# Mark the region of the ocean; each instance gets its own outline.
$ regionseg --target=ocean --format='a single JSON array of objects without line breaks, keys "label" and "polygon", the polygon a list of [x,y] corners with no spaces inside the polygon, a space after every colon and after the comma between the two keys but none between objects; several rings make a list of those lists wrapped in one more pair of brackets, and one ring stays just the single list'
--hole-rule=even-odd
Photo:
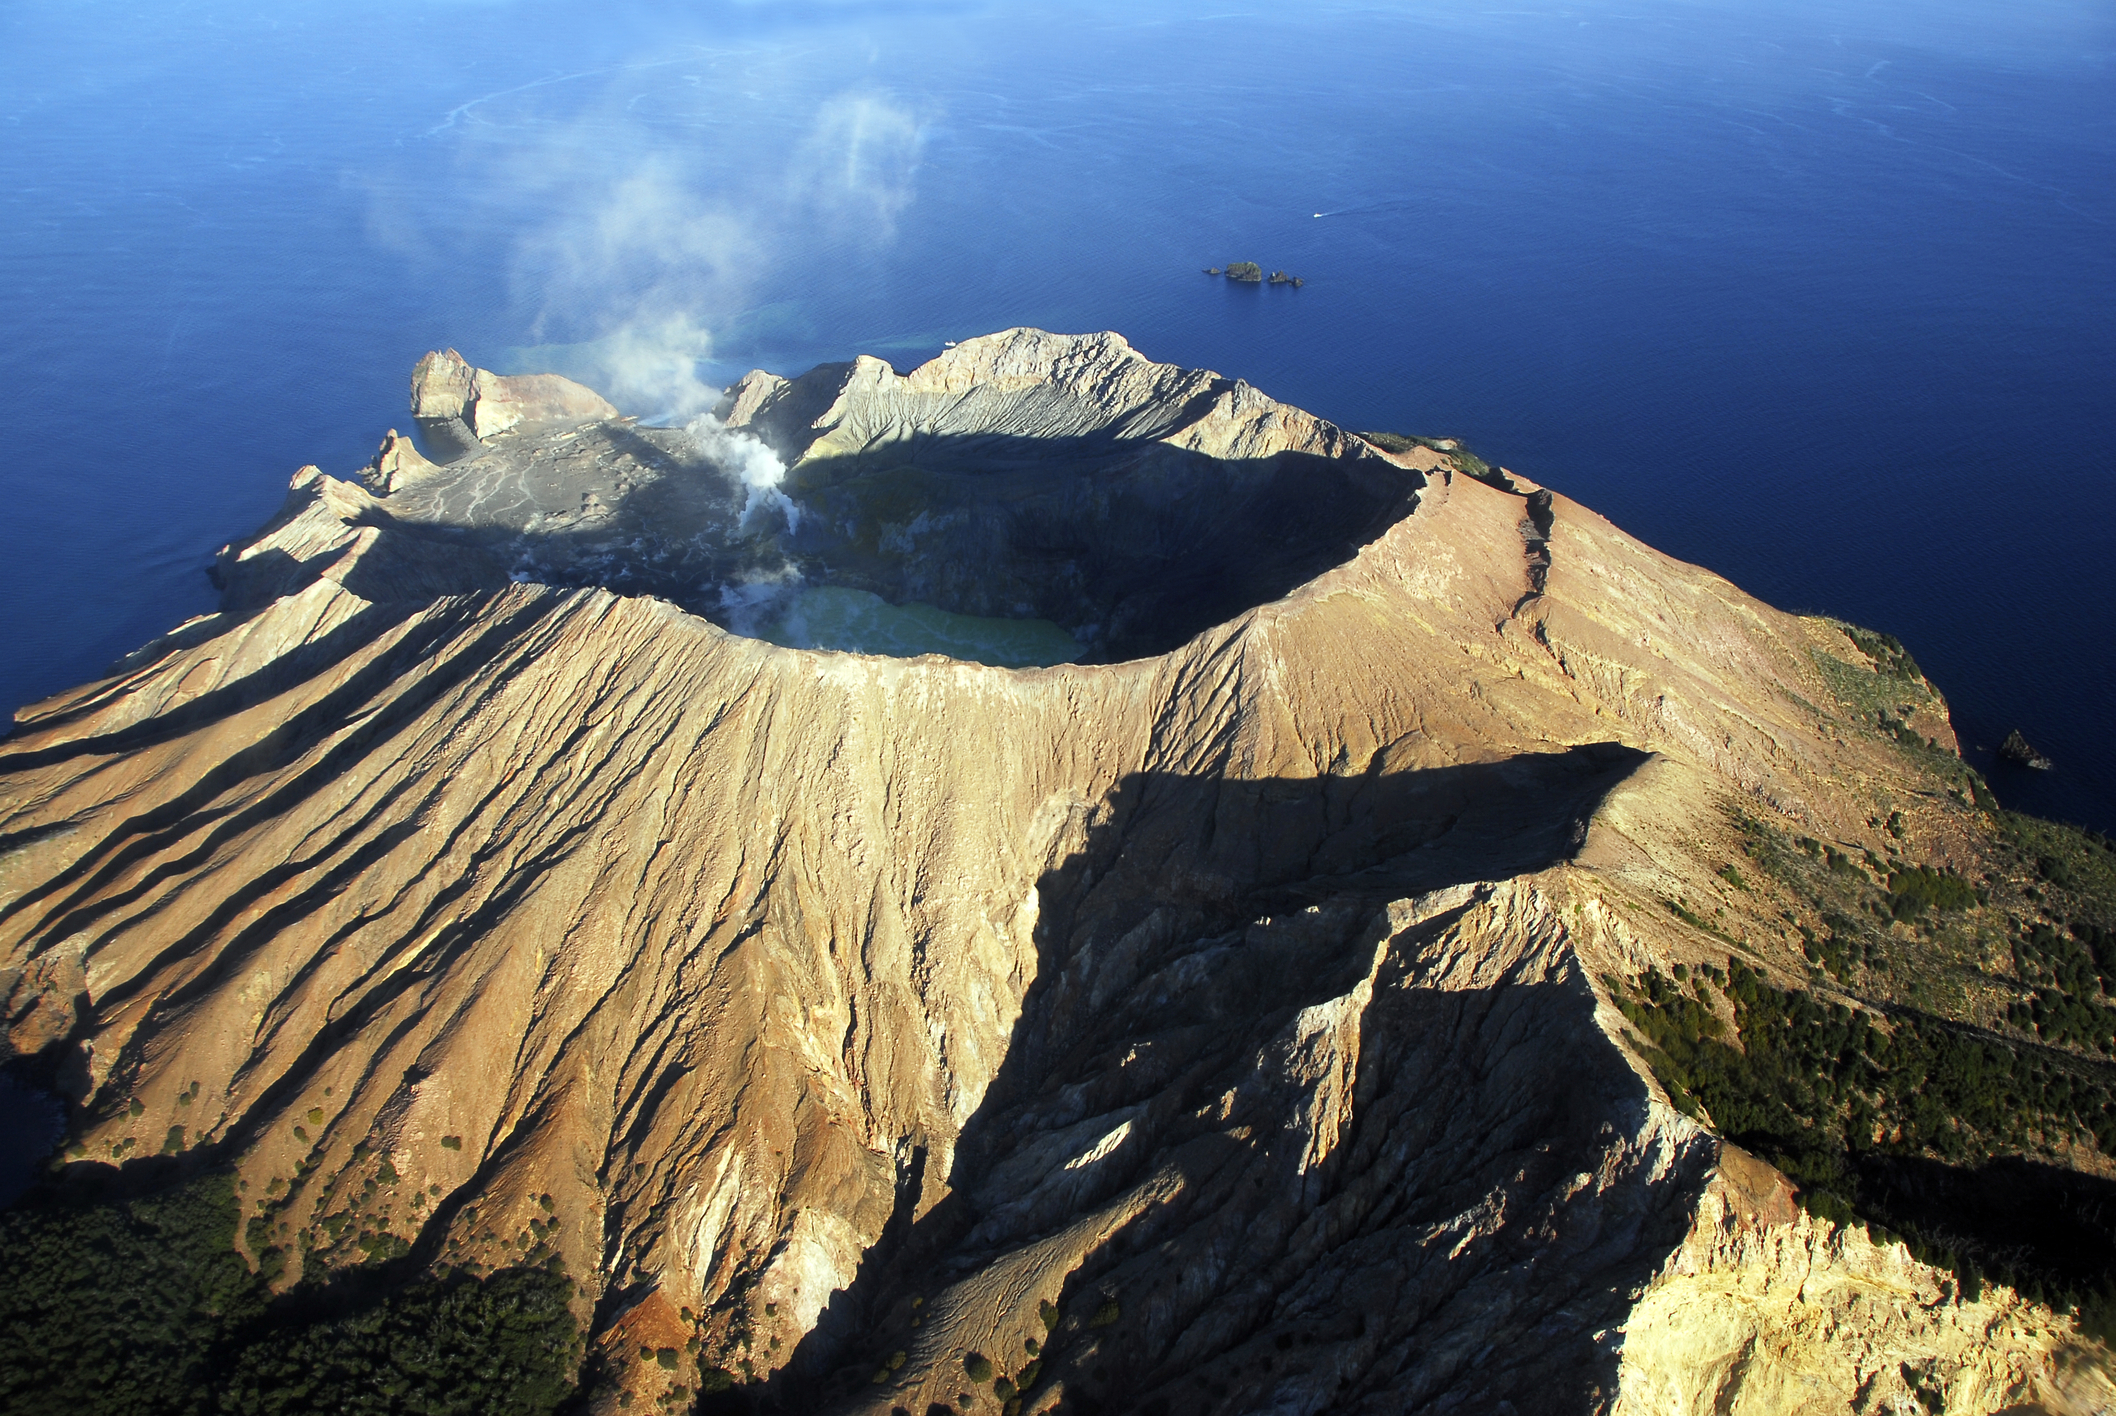
[{"label": "ocean", "polygon": [[[302,463],[347,474],[405,414],[406,376],[422,351],[451,345],[488,367],[596,373],[622,407],[651,416],[704,383],[873,352],[909,367],[953,340],[1010,326],[1119,331],[1151,358],[1215,368],[1350,427],[1452,436],[1784,608],[1833,614],[1897,634],[1951,699],[1967,751],[2009,806],[2116,829],[2110,523],[2116,475],[2116,10],[2102,0],[1290,6],[809,3],[559,5],[528,0],[133,4],[17,0],[0,10],[0,366],[10,450],[0,467],[0,708],[64,688],[214,601],[203,571],[215,548],[267,518]],[[1231,286],[1200,271],[1238,259],[1301,275],[1302,288]],[[2057,763],[2047,774],[1995,765],[1991,748],[2016,727]]]}]

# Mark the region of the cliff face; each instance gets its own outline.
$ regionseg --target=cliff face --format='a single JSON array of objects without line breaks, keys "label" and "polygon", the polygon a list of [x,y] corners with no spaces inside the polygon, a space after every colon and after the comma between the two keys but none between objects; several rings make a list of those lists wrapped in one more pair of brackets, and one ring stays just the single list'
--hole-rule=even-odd
[{"label": "cliff face", "polygon": [[[382,1216],[427,1264],[505,1266],[532,1231],[579,1276],[609,1376],[596,1401],[735,1383],[791,1410],[1403,1411],[1979,1411],[2092,1398],[2068,1322],[1996,1285],[1974,1300],[1901,1250],[1799,1212],[1783,1179],[1677,1111],[1636,1055],[1609,981],[1708,957],[1796,970],[1798,938],[1764,895],[1722,885],[1730,803],[1818,838],[1865,840],[1876,799],[1900,800],[1937,861],[1968,857],[1975,820],[1883,741],[1824,665],[1872,663],[1834,624],[1784,615],[1527,482],[1501,492],[1426,449],[1398,457],[1239,383],[1147,362],[1117,338],[1016,331],[968,342],[905,376],[872,359],[734,387],[710,435],[636,427],[562,379],[527,387],[430,355],[414,393],[422,428],[460,424],[444,466],[392,435],[362,484],[303,469],[275,523],[220,558],[225,608],[135,653],[108,678],[26,709],[0,751],[0,926],[13,1051],[56,1059],[80,1110],[81,1165],[172,1148],[237,1164],[254,1214],[244,1245],[282,1250],[293,1278],[351,1262]],[[699,616],[786,568],[966,611],[1049,616],[1116,661],[1028,671],[773,648]],[[1944,706],[1923,682],[1888,685],[1915,730],[1950,748]],[[776,485],[726,476],[727,438],[788,464]],[[1665,900],[1715,901],[1710,934],[1671,915]],[[796,509],[756,515],[755,486],[775,485]]]}]

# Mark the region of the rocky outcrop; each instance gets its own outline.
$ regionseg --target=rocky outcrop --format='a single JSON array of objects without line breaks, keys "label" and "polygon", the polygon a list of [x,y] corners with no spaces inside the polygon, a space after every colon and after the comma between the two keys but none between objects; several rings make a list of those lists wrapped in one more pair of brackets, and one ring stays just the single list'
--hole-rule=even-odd
[{"label": "rocky outcrop", "polygon": [[1863,1227],[1841,1228],[1799,1213],[1784,1177],[1734,1147],[1723,1146],[1692,1231],[1626,1318],[1620,1416],[1769,1415],[1832,1411],[2106,1411],[2116,1404],[2116,1388],[2093,1345],[2081,1342],[2067,1322],[2003,1287],[1965,1297],[1953,1277],[1915,1263],[1899,1243],[1875,1244]]},{"label": "rocky outcrop", "polygon": [[474,451],[484,441],[520,425],[577,424],[617,417],[617,410],[596,393],[568,379],[550,374],[503,376],[473,367],[453,350],[427,354],[414,369],[410,404],[420,429],[445,462]]},{"label": "rocky outcrop", "polygon": [[1998,754],[2002,759],[2016,765],[2036,770],[2050,770],[2054,767],[2051,760],[2032,747],[2019,730],[2013,729],[1999,747]]},{"label": "rocky outcrop", "polygon": [[[231,595],[253,604],[324,572],[319,547],[364,541],[330,575],[366,594],[389,599],[392,585],[497,589],[515,579],[652,594],[723,625],[736,624],[762,586],[823,582],[975,616],[1050,619],[1072,633],[1091,662],[1155,654],[1314,578],[1404,514],[1424,481],[1364,442],[1229,378],[1151,363],[1114,335],[1063,337],[1020,331],[966,343],[907,375],[872,357],[820,368],[792,381],[757,371],[731,388],[713,419],[692,429],[642,427],[627,421],[526,424],[437,468],[392,435],[364,476],[374,500],[353,512],[302,482],[269,535],[302,540],[292,564],[263,539],[224,556],[220,570]],[[485,376],[439,354],[422,362],[420,410]]]},{"label": "rocky outcrop", "polygon": [[393,428],[388,432],[365,476],[369,490],[377,495],[386,496],[436,471],[436,465],[422,455],[409,438],[404,438]]},{"label": "rocky outcrop", "polygon": [[[386,443],[364,487],[304,468],[280,518],[220,559],[224,608],[135,653],[110,677],[26,709],[0,749],[0,928],[13,1048],[46,1061],[77,1105],[78,1165],[117,1163],[147,1147],[238,1166],[254,1215],[244,1247],[282,1251],[292,1279],[360,1261],[353,1234],[392,1223],[422,1264],[504,1266],[533,1222],[579,1277],[600,1353],[598,1411],[683,1386],[784,1410],[1356,1411],[1891,1410],[1991,1411],[2078,1383],[2067,1321],[1995,1288],[1971,1303],[1904,1252],[1802,1217],[1777,1179],[1668,1104],[1609,1000],[1609,979],[1736,949],[1796,972],[1796,939],[1763,899],[1714,885],[1726,800],[1847,842],[1866,830],[1873,790],[1895,789],[1939,842],[1970,820],[1829,686],[1850,641],[1648,549],[1560,494],[1486,486],[1421,448],[1399,457],[1235,381],[1147,362],[1117,338],[1016,331],[966,343],[908,374],[871,359],[731,389],[722,429],[773,448],[811,542],[751,510],[724,446],[619,421],[515,431],[438,468]],[[1026,671],[773,648],[632,587],[722,582],[775,556],[1107,616],[1106,662]],[[417,415],[465,418],[481,375],[440,354],[421,364]],[[1662,907],[1675,897],[1725,900],[1708,935]]]}]

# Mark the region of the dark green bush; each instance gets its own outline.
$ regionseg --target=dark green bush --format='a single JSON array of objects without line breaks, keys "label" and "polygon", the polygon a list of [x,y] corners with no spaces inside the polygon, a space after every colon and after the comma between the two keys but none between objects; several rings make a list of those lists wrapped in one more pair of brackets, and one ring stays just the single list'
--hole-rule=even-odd
[{"label": "dark green bush", "polygon": [[568,1378],[581,1353],[578,1329],[568,1307],[573,1285],[561,1276],[537,1270],[506,1270],[482,1281],[463,1277],[418,1282],[350,1317],[262,1334],[243,1347],[220,1391],[218,1410],[240,1416],[284,1416],[315,1411],[392,1416],[396,1413],[537,1416],[553,1411],[574,1392]]},{"label": "dark green bush", "polygon": [[1720,929],[1708,920],[1696,914],[1680,901],[1671,898],[1663,901],[1666,908],[1679,919],[1697,930],[1729,943],[1735,942]]},{"label": "dark green bush", "polygon": [[1828,911],[1823,917],[1827,932],[1819,935],[1804,925],[1799,927],[1804,940],[1803,951],[1810,963],[1819,966],[1841,981],[1850,981],[1859,967],[1869,962],[1869,950],[1856,925],[1843,916]]},{"label": "dark green bush", "polygon": [[1513,492],[1516,488],[1512,480],[1466,447],[1459,439],[1440,438],[1375,431],[1362,431],[1360,437],[1391,452],[1402,453],[1421,447],[1444,453],[1456,469],[1473,478],[1504,491]]},{"label": "dark green bush", "polygon": [[1921,866],[1896,870],[1888,876],[1891,912],[1897,919],[1908,919],[1930,911],[1958,911],[1974,907],[1978,902],[1973,888],[1959,876]]},{"label": "dark green bush", "polygon": [[2014,969],[2031,992],[2009,1010],[2010,1021],[2049,1042],[2107,1052],[2116,1052],[2116,1010],[2104,1005],[2116,982],[2116,935],[2089,921],[2075,921],[2065,934],[2041,922],[2012,941]]},{"label": "dark green bush", "polygon": [[965,1355],[963,1362],[964,1370],[973,1383],[983,1383],[991,1380],[994,1370],[990,1361],[979,1353],[972,1352]]},{"label": "dark green bush", "polygon": [[119,1203],[47,1205],[0,1214],[0,1375],[0,1409],[21,1416],[117,1416],[208,1412],[215,1346],[227,1332],[262,1315],[266,1295],[234,1248],[237,1206],[231,1178],[217,1176],[172,1190]]},{"label": "dark green bush", "polygon": [[1915,683],[1924,676],[1905,647],[1895,636],[1850,625],[1844,625],[1845,634],[1874,662],[1875,672]]},{"label": "dark green bush", "polygon": [[[277,1249],[266,1248],[262,1270],[253,1274],[233,1246],[239,1211],[231,1177],[209,1175],[149,1195],[110,1201],[46,1199],[0,1216],[0,1408],[15,1416],[211,1416],[280,1416],[316,1412],[543,1416],[568,1397],[580,1347],[568,1279],[546,1270],[506,1270],[482,1281],[463,1276],[343,1293],[311,1282],[276,1300],[266,1286],[285,1262]],[[251,1220],[253,1245],[275,1227],[269,1215]]]},{"label": "dark green bush", "polygon": [[1891,735],[1903,746],[1915,749],[1921,748],[1930,749],[1936,747],[1936,742],[1921,735],[1906,722],[1894,719],[1883,709],[1878,715],[1879,725],[1882,731]]},{"label": "dark green bush", "polygon": [[[2036,1137],[2089,1134],[2105,1154],[2116,1153],[2116,1098],[2108,1084],[2045,1053],[2029,1055],[1920,1014],[1876,1014],[1774,987],[1763,975],[1735,961],[1720,1001],[1708,981],[1686,985],[1651,971],[1627,988],[1609,979],[1617,1004],[1645,1041],[1644,1055],[1677,1107],[1710,1120],[1723,1135],[1771,1161],[1799,1185],[1801,1202],[1813,1213],[1840,1223],[1862,1219],[1877,1235],[1899,1230],[1959,1275],[1981,1261],[2021,1279],[2079,1269],[2078,1226],[2061,1223],[2056,1238],[1998,1234],[2019,1206],[1989,1200],[1973,1178],[2023,1152]],[[2116,1292],[2116,1261],[2083,1275],[2092,1290]],[[2054,1170],[2038,1182],[2056,1191],[2100,1183]],[[1733,1036],[1715,1004],[1732,1011]],[[2046,930],[2044,944],[2063,942]]]}]

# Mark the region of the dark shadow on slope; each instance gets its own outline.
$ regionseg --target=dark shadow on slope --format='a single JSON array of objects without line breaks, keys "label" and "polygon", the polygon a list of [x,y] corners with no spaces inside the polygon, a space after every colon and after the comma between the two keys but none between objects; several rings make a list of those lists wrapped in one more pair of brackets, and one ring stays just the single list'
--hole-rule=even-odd
[{"label": "dark shadow on slope", "polygon": [[2018,1157],[1999,1158],[1972,1168],[1917,1156],[1870,1153],[1857,1157],[1861,1198],[1893,1228],[1916,1236],[1927,1248],[1973,1262],[1982,1273],[2042,1284],[2049,1299],[2106,1291],[2116,1270],[2116,1181]]},{"label": "dark shadow on slope", "polygon": [[[786,478],[793,518],[768,494],[753,495],[701,456],[680,431],[611,423],[500,439],[472,456],[397,490],[359,520],[384,534],[343,577],[367,599],[419,598],[503,585],[510,576],[662,597],[726,626],[744,629],[755,602],[744,588],[787,581],[871,592],[892,604],[924,603],[975,617],[1051,620],[1076,636],[1089,662],[1159,654],[1248,609],[1274,600],[1351,557],[1414,507],[1424,479],[1353,443],[1340,458],[1290,452],[1257,459],[1218,459],[1142,436],[913,435],[873,450],[801,463]],[[263,555],[222,564],[223,603],[232,609],[301,587],[332,560]]]},{"label": "dark shadow on slope", "polygon": [[[1124,780],[1078,850],[1039,882],[1038,966],[1002,1070],[960,1140],[947,1188],[927,1186],[931,1209],[875,1246],[785,1372],[765,1388],[729,1393],[701,1411],[806,1412],[873,1395],[892,1351],[917,1348],[912,1303],[1059,1229],[1160,1169],[1182,1174],[1181,1194],[1123,1225],[1070,1277],[1040,1377],[1065,1379],[1068,1411],[1218,1412],[1265,1407],[1268,1385],[1301,1362],[1351,1361],[1343,1396],[1432,1376],[1415,1350],[1425,1329],[1478,1313],[1492,1343],[1512,1338],[1543,1356],[1533,1373],[1499,1363],[1427,1393],[1513,1400],[1521,1412],[1587,1410],[1614,1370],[1589,1335],[1679,1238],[1686,1213],[1673,1185],[1643,1209],[1623,1197],[1573,1213],[1552,1199],[1607,1146],[1605,1118],[1643,1100],[1643,1087],[1594,1030],[1586,982],[1464,990],[1404,987],[1399,940],[1367,1011],[1356,1118],[1330,1166],[1305,1175],[1268,1097],[1253,1103],[1245,1140],[1214,1109],[1241,1089],[1258,1049],[1309,1006],[1344,997],[1373,968],[1385,902],[1542,869],[1571,857],[1596,806],[1646,755],[1612,743],[1478,764],[1374,776],[1248,781],[1147,773]],[[1295,1219],[1349,1204],[1345,1243],[1392,1242],[1423,1265],[1413,1282],[1371,1312],[1367,1293],[1296,1298],[1306,1272],[1288,1272],[1287,1195]],[[1545,1205],[1554,1218],[1531,1243],[1528,1223],[1469,1248],[1459,1263],[1407,1237],[1503,1191],[1514,1206]],[[1069,1129],[1120,1117],[1137,1137],[1058,1190]],[[1508,1038],[1524,1026],[1553,1043],[1540,1070],[1521,1077]],[[1540,1245],[1568,1246],[1578,1262],[1522,1284]],[[1091,1326],[1115,1283],[1134,1322]],[[985,1354],[1018,1373],[1027,1354]],[[1435,935],[1461,908],[1413,932]],[[976,1409],[1000,1405],[987,1386]]]}]

